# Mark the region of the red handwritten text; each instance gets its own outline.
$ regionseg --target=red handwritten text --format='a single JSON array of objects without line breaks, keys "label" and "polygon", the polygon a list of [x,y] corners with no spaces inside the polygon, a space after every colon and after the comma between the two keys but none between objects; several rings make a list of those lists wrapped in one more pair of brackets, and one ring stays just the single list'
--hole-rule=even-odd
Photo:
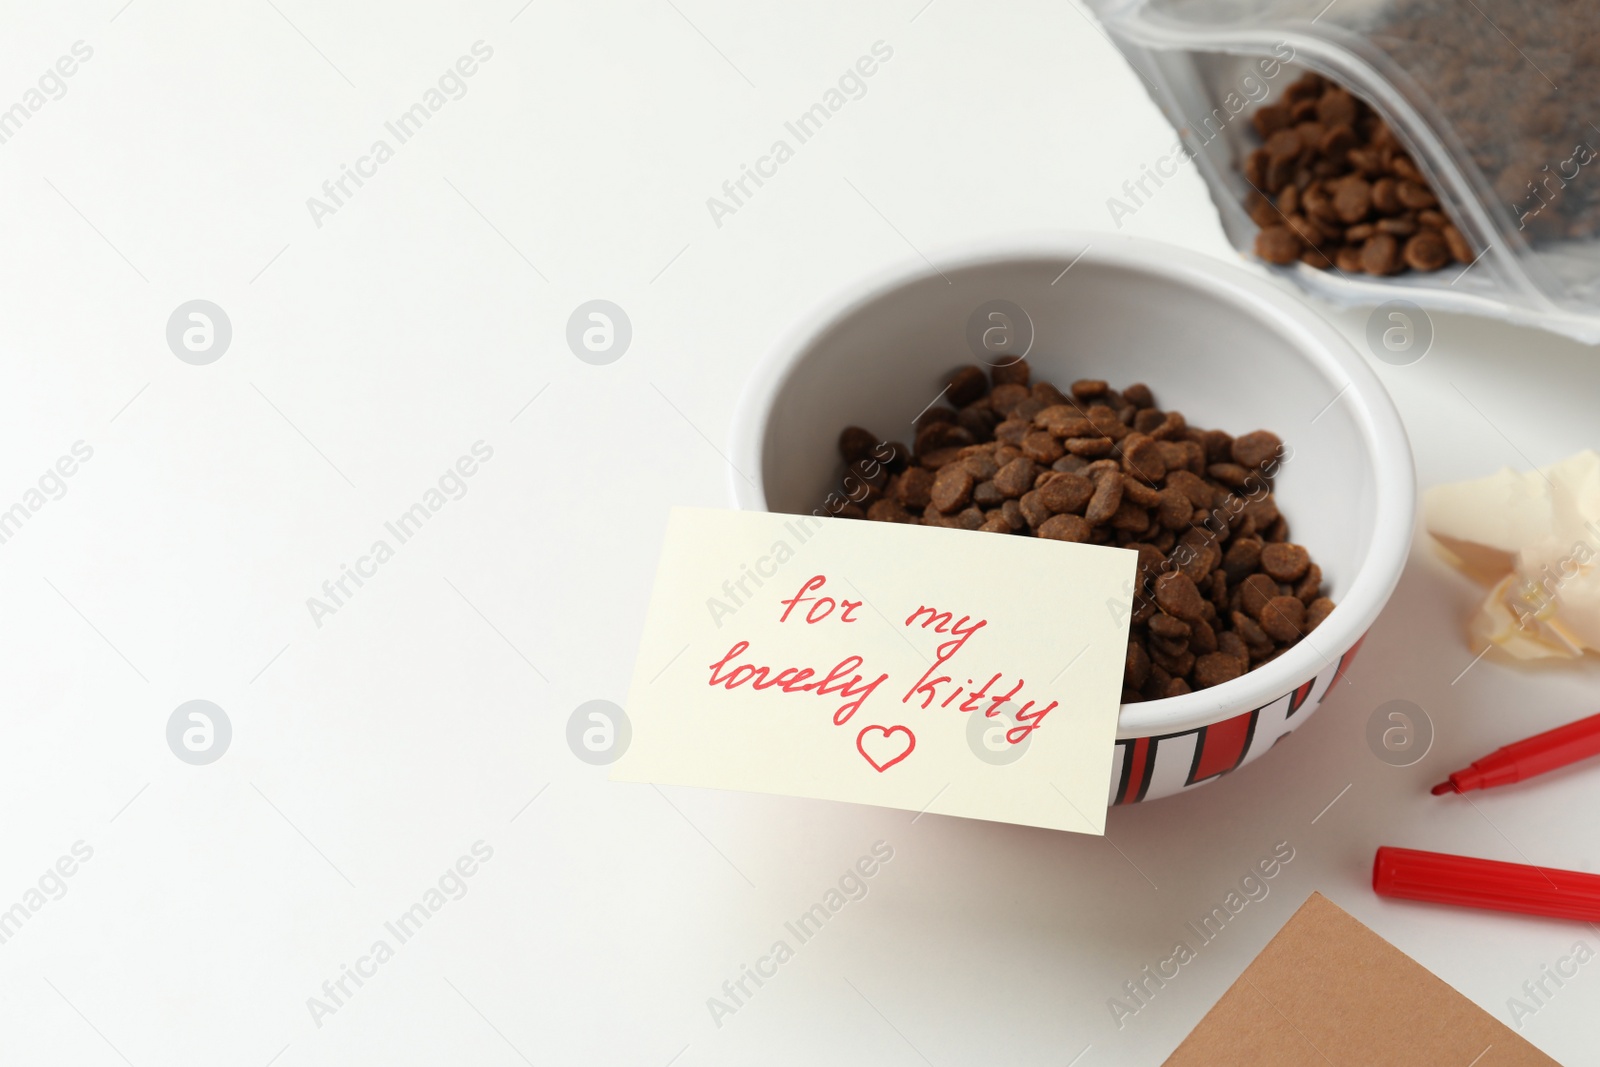
[{"label": "red handwritten text", "polygon": [[836,602],[832,597],[809,598],[803,594],[822,588],[826,581],[825,575],[815,575],[806,582],[795,596],[779,602],[785,606],[779,622],[788,622],[791,613],[799,603],[812,602],[812,607],[806,611],[804,618],[807,624],[815,624],[829,617],[838,606],[843,608],[838,621],[845,623],[857,622],[851,613],[862,606],[862,601],[853,601],[842,598]]},{"label": "red handwritten text", "polygon": [[[987,620],[974,621],[966,614],[955,620],[954,613],[920,605],[904,622],[910,628],[920,620],[922,628],[940,634],[951,634],[951,639],[940,644],[936,650],[936,660],[901,699],[903,704],[920,695],[922,708],[927,710],[940,695],[940,687],[954,681],[949,673],[933,677],[963,648],[970,637],[987,624]],[[1008,691],[1000,692],[995,688],[1001,684],[1002,673],[996,671],[988,680],[968,694],[955,708],[962,713],[976,712],[987,700],[986,717],[997,717],[1002,707],[1016,700],[1024,685],[1024,679],[1019,678]],[[1006,740],[1013,744],[1020,744],[1058,704],[1055,700],[1035,711],[1036,700],[1029,700],[1022,704],[1014,717],[1018,725],[1006,731]],[[938,704],[942,708],[950,707],[967,687],[958,685]],[[973,685],[973,679],[968,678],[967,686]]]},{"label": "red handwritten text", "polygon": [[883,673],[870,682],[864,682],[864,676],[858,672],[864,661],[860,655],[848,655],[817,680],[810,681],[817,673],[811,668],[786,667],[774,673],[771,667],[742,662],[721,674],[735,658],[741,656],[749,647],[749,641],[738,641],[722,659],[710,665],[709,685],[731,691],[747,683],[756,691],[776,688],[785,693],[811,692],[818,696],[838,695],[849,699],[835,710],[832,720],[836,726],[845,724],[886,677]]}]

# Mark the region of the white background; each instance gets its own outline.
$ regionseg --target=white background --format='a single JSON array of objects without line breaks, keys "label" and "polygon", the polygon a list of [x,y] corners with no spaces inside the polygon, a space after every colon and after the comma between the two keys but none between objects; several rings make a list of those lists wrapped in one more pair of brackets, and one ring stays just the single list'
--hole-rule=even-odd
[{"label": "white background", "polygon": [[[1167,1055],[1311,890],[1320,890],[1501,1019],[1524,981],[1600,932],[1585,926],[1376,900],[1367,886],[1372,850],[1382,842],[1593,870],[1600,775],[1585,767],[1468,802],[1428,797],[1425,787],[1501,743],[1595,710],[1593,663],[1536,672],[1471,658],[1459,629],[1478,592],[1434,562],[1423,544],[1342,688],[1279,752],[1190,796],[1111,813],[1108,840],[811,801],[610,783],[567,749],[566,720],[584,700],[623,700],[667,506],[730,504],[722,449],[747,367],[814,302],[891,260],[999,232],[1110,228],[1105,201],[1174,140],[1140,83],[1070,3],[714,4],[701,0],[414,5],[110,1],[5,7],[0,108],[82,39],[94,55],[0,150],[5,225],[0,240],[0,508],[11,506],[79,439],[94,455],[1,549],[0,908],[82,839],[94,855],[0,950],[1,1061],[26,1064],[639,1063],[1155,1064]],[[1436,347],[1416,366],[1376,366],[1404,413],[1423,486],[1591,447],[1600,364],[1573,342],[1471,319],[1435,315]],[[1280,841],[1296,856],[1255,902],[1120,1031],[1106,1003]],[[495,50],[467,87],[319,229],[305,203],[480,38]],[[880,39],[894,58],[736,214],[715,227],[704,203]],[[319,629],[305,605],[479,439],[495,452],[454,500]],[[895,858],[720,1029],[705,1003],[881,839]],[[319,1029],[306,1005],[480,839],[494,858]],[[1199,180],[1186,170],[1123,228],[1232,259]],[[1524,1035],[1565,1063],[1592,1062],[1600,962],[1524,1021]],[[1431,754],[1407,770],[1378,761],[1363,740],[1368,715],[1392,698],[1422,705],[1438,730]],[[563,340],[568,314],[590,298],[615,300],[632,317],[633,345],[611,366],[580,363]],[[196,697],[225,708],[235,736],[220,762],[190,767],[166,747],[168,715]],[[183,364],[166,347],[167,316],[195,297],[226,309],[234,341],[211,366]],[[1329,312],[1360,347],[1364,315]]]}]

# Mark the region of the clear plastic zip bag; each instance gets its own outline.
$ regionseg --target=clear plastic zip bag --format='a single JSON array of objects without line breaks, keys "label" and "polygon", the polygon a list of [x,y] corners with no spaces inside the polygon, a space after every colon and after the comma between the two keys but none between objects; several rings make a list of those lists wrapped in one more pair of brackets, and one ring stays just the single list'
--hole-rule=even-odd
[{"label": "clear plastic zip bag", "polygon": [[1402,298],[1425,308],[1464,311],[1545,328],[1592,344],[1600,342],[1600,4],[1593,0],[1547,0],[1537,5],[1498,0],[1086,0],[1181,135],[1173,155],[1193,159],[1213,194],[1229,241],[1248,257],[1259,230],[1246,205],[1252,189],[1242,170],[1248,155],[1262,144],[1250,119],[1257,106],[1277,101],[1301,72],[1314,70],[1374,107],[1414,162],[1473,253],[1471,261],[1431,271],[1380,276],[1300,264],[1272,268],[1311,293],[1343,306],[1374,306]]}]

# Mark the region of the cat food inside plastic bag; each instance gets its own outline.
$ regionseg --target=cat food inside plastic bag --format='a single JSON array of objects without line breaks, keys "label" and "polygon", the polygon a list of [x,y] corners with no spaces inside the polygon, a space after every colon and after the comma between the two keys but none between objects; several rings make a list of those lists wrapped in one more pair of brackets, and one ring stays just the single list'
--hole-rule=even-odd
[{"label": "cat food inside plastic bag", "polygon": [[[1088,0],[1180,134],[1177,161],[1192,159],[1211,188],[1229,238],[1242,253],[1274,263],[1304,289],[1340,304],[1372,306],[1397,299],[1541,326],[1592,343],[1600,342],[1600,131],[1591,122],[1600,93],[1600,4],[1577,0],[1528,5],[1501,0]],[[1296,210],[1273,220],[1260,201],[1278,202],[1250,161],[1269,148],[1256,119],[1261,109],[1296,108],[1294,87],[1309,71],[1319,76],[1315,84],[1348,92],[1358,108],[1369,108],[1408,174],[1376,169],[1361,176],[1369,196],[1382,176],[1408,183],[1416,205],[1387,215],[1370,206],[1359,223],[1345,224],[1325,205],[1321,217],[1305,209],[1304,192],[1333,199],[1344,188],[1336,181],[1353,170],[1348,153],[1374,144],[1332,145],[1332,162],[1320,143],[1295,156]],[[1346,203],[1353,215],[1361,183],[1350,182]],[[1329,128],[1308,112],[1293,124],[1310,123]],[[1439,236],[1413,243],[1423,229]]]}]

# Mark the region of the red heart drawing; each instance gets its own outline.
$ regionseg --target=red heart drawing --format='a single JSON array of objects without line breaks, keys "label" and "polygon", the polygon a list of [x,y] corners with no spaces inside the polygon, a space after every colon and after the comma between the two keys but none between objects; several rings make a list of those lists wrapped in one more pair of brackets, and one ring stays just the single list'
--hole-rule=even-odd
[{"label": "red heart drawing", "polygon": [[[911,730],[901,725],[890,727],[871,725],[862,729],[858,735],[856,744],[859,752],[880,773],[905,759],[914,750],[916,742],[915,737]],[[875,732],[882,737],[874,737],[874,747],[886,755],[899,749],[897,753],[885,760],[881,760],[868,751],[866,745],[867,735]],[[895,734],[904,734],[903,750],[893,738]]]}]

